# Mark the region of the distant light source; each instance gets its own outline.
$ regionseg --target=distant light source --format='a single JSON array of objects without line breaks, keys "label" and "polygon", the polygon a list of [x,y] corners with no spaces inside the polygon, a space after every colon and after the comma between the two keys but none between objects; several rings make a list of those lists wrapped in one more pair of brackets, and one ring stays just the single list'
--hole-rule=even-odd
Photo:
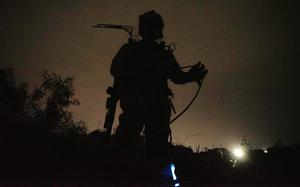
[{"label": "distant light source", "polygon": [[234,156],[239,159],[243,158],[245,155],[245,153],[243,149],[241,148],[235,148],[233,151]]},{"label": "distant light source", "polygon": [[266,150],[264,150],[264,153],[267,154],[269,152]]},{"label": "distant light source", "polygon": [[178,187],[181,185],[178,183],[177,183],[173,186]]}]

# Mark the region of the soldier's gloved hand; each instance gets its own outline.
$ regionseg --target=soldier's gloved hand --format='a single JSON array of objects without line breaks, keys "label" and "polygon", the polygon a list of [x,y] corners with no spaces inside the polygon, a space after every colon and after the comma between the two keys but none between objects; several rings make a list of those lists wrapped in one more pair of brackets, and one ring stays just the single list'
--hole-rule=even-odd
[{"label": "soldier's gloved hand", "polygon": [[205,65],[200,62],[199,61],[196,65],[191,68],[188,72],[190,76],[192,81],[201,81],[206,75],[208,71],[205,66]]}]

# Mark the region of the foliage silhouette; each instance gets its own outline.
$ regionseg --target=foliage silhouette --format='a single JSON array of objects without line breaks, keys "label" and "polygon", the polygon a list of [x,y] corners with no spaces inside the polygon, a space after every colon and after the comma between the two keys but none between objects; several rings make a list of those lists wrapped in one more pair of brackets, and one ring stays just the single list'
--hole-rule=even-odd
[{"label": "foliage silhouette", "polygon": [[0,102],[11,111],[10,114],[17,113],[22,118],[33,121],[31,123],[37,124],[47,132],[69,136],[85,134],[88,132],[83,121],[75,121],[73,118],[73,114],[67,109],[72,105],[78,105],[81,103],[76,99],[74,97],[75,93],[74,84],[73,86],[74,78],[72,77],[63,78],[55,73],[50,73],[49,71],[45,70],[40,73],[43,82],[35,88],[31,93],[28,92],[28,83],[17,83],[14,74],[14,68],[5,68],[0,70]]},{"label": "foliage silhouette", "polygon": [[36,87],[30,95],[28,101],[28,108],[27,112],[32,118],[36,120],[49,130],[58,134],[63,133],[72,134],[77,133],[82,134],[86,134],[87,130],[85,127],[85,123],[82,121],[74,122],[73,116],[71,112],[67,110],[71,105],[78,105],[81,103],[76,99],[74,98],[75,90],[73,85],[74,79],[73,77],[62,78],[58,75],[45,70],[40,73],[40,75],[42,78],[42,84]]}]

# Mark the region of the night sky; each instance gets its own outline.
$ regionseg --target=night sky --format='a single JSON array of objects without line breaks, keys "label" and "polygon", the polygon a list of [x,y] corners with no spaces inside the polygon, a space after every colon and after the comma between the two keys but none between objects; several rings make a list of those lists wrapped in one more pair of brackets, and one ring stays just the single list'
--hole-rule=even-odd
[{"label": "night sky", "polygon": [[[13,0],[7,1],[1,1],[0,14],[0,68],[8,66],[15,68],[18,80],[29,82],[33,86],[40,82],[39,72],[46,69],[64,76],[75,76],[76,97],[81,101],[81,105],[71,108],[77,120],[84,119],[90,131],[102,127],[105,114],[106,87],[112,85],[113,80],[109,72],[111,61],[121,45],[127,42],[127,35],[124,31],[108,30],[98,30],[90,27],[98,23],[126,24],[138,26],[138,15],[153,9],[160,13],[165,20],[164,39],[167,43],[172,42],[176,43],[175,57],[182,66],[193,64],[200,60],[206,65],[209,71],[198,98],[187,113],[172,125],[174,142],[194,147],[197,145],[210,147],[223,145],[229,148],[239,144],[242,136],[247,136],[256,148],[265,148],[280,139],[285,143],[299,142],[300,125],[299,108],[300,101],[299,76],[299,66],[300,44],[298,27],[300,18],[299,13],[300,8],[295,1],[259,0],[166,0],[143,1],[139,0],[59,0],[26,0]],[[169,83],[175,94],[174,104],[179,112],[193,96],[197,88],[195,82],[180,86]]]}]

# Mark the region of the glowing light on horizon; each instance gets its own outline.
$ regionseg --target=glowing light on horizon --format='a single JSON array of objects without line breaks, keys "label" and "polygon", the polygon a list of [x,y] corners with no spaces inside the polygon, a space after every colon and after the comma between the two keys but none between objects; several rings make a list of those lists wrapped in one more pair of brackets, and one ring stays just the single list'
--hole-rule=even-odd
[{"label": "glowing light on horizon", "polygon": [[245,155],[245,153],[243,149],[241,148],[236,148],[233,150],[233,154],[236,158],[240,159],[244,157]]}]

